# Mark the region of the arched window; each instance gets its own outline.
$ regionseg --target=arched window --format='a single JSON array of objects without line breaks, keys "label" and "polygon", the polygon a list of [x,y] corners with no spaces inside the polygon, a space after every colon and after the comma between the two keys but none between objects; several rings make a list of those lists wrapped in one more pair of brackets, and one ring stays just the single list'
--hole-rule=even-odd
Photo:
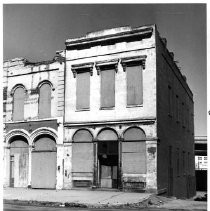
[{"label": "arched window", "polygon": [[40,86],[39,93],[39,118],[46,118],[51,117],[51,85],[48,83],[44,83]]},{"label": "arched window", "polygon": [[13,97],[13,120],[15,121],[24,120],[24,105],[25,95],[25,91],[23,87],[19,87],[15,89]]}]

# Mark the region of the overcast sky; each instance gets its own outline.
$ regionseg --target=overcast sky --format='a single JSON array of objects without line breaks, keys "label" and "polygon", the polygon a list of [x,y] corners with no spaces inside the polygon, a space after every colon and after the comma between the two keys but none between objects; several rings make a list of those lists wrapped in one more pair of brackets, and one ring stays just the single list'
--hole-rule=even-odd
[{"label": "overcast sky", "polygon": [[57,50],[65,49],[65,40],[72,38],[83,36],[88,32],[122,26],[130,26],[135,27],[150,24],[156,24],[160,35],[167,38],[168,47],[169,51],[174,51],[175,59],[179,61],[178,67],[181,67],[181,71],[187,78],[188,83],[194,95],[195,119],[195,135],[207,135],[207,87],[206,46],[206,5],[204,4],[115,4],[90,4],[86,5],[82,4],[30,4],[26,5],[22,4],[3,4],[3,35],[4,49],[3,56],[4,60],[19,57],[24,57],[31,61],[39,61],[51,59],[54,57]]}]

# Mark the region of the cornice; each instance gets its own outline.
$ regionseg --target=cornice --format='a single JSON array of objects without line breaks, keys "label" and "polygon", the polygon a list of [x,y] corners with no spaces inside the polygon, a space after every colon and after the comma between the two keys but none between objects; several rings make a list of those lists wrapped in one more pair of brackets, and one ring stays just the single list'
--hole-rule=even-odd
[{"label": "cornice", "polygon": [[141,39],[151,36],[153,31],[153,27],[151,26],[147,27],[133,29],[126,31],[113,34],[98,36],[88,37],[88,36],[80,38],[72,39],[67,39],[65,43],[66,47],[71,48],[76,48],[77,46],[92,45],[99,43],[114,41],[118,41],[123,40],[130,39],[138,36],[140,40]]}]

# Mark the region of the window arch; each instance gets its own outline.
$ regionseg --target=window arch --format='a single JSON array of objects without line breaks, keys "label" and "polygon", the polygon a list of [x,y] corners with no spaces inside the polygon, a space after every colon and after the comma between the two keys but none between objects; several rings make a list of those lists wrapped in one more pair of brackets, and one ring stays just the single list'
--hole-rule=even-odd
[{"label": "window arch", "polygon": [[14,89],[13,96],[13,120],[16,121],[24,120],[24,106],[25,94],[25,90],[23,86],[18,86]]},{"label": "window arch", "polygon": [[146,140],[146,136],[144,131],[141,129],[137,127],[133,127],[126,129],[126,131],[124,133],[124,141],[133,141],[142,140]]},{"label": "window arch", "polygon": [[49,82],[46,82],[42,83],[39,87],[39,118],[47,118],[51,117],[51,84]]},{"label": "window arch", "polygon": [[97,139],[100,141],[107,141],[105,140],[110,141],[116,141],[118,140],[118,136],[117,134],[113,129],[109,128],[104,128],[106,129],[102,129],[98,134]]}]

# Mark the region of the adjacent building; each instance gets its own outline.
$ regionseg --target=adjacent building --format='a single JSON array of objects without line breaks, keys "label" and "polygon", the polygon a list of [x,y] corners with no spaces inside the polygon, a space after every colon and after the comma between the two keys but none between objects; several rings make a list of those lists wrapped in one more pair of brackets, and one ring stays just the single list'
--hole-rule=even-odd
[{"label": "adjacent building", "polygon": [[207,173],[208,165],[207,148],[207,137],[205,136],[195,136],[195,164],[196,182],[196,190],[199,191],[207,191]]},{"label": "adjacent building", "polygon": [[16,187],[49,188],[62,188],[59,178],[62,177],[62,171],[60,166],[62,166],[62,157],[60,160],[60,147],[63,143],[63,128],[64,94],[64,62],[62,52],[58,53],[58,55],[51,61],[32,63],[22,58],[13,59],[4,62],[3,92],[4,138],[4,148],[5,180],[4,182],[5,186]]},{"label": "adjacent building", "polygon": [[[179,197],[192,197],[195,193],[193,95],[186,82],[186,77],[182,75],[174,60],[174,55],[167,50],[166,39],[161,38],[155,25],[135,28],[123,27],[90,33],[83,37],[65,40],[66,50],[58,53],[54,60],[46,64],[42,62],[33,64],[24,60],[13,60],[4,62],[5,145],[5,164],[6,168],[5,185],[10,186],[29,186],[33,188],[51,188],[64,189],[81,188],[118,189],[126,191],[133,191],[159,193],[165,193]],[[24,116],[19,117],[23,109]],[[48,116],[43,118],[40,114]],[[51,112],[51,116],[49,116],[49,108]]]}]

